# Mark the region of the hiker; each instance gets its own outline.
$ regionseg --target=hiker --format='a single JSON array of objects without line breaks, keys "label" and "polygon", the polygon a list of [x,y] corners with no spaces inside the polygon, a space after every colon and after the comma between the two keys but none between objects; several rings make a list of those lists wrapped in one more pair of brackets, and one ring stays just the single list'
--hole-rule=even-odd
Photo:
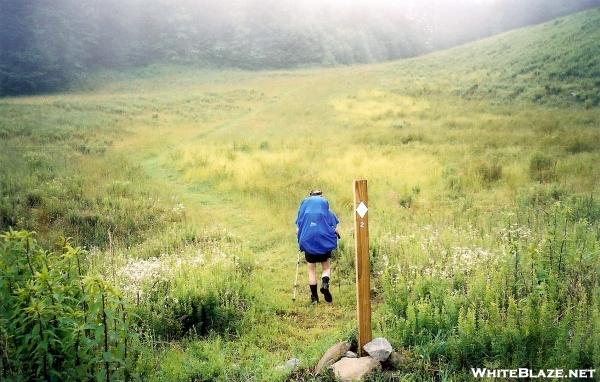
[{"label": "hiker", "polygon": [[300,251],[304,252],[307,263],[308,271],[308,278],[311,295],[311,303],[315,304],[319,302],[319,298],[317,292],[316,263],[321,263],[322,269],[322,284],[320,290],[323,295],[326,302],[332,302],[332,296],[329,290],[330,272],[330,259],[332,251],[337,248],[337,240],[341,237],[336,227],[339,222],[337,216],[329,208],[329,203],[322,195],[322,191],[317,189],[311,191],[309,195],[300,204],[296,221],[298,242]]}]

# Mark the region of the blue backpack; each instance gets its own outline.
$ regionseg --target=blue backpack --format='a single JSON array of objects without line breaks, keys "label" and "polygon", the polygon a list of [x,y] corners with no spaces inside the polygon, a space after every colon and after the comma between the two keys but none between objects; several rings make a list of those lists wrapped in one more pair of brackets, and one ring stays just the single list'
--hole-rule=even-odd
[{"label": "blue backpack", "polygon": [[298,241],[300,250],[306,253],[318,255],[327,253],[335,249],[337,245],[336,227],[339,222],[337,217],[333,212],[329,210],[329,204],[327,200],[321,196],[309,196],[302,201],[299,208],[296,223],[298,229]]}]

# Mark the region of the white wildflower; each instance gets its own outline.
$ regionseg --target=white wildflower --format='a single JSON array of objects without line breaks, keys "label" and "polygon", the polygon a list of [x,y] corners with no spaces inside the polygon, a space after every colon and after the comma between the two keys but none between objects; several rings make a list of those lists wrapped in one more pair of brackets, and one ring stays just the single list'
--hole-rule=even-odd
[{"label": "white wildflower", "polygon": [[177,203],[172,209],[173,212],[179,214],[184,212],[185,208],[185,207],[183,203]]},{"label": "white wildflower", "polygon": [[505,228],[499,230],[499,234],[503,241],[514,241],[527,240],[531,238],[532,232],[529,227],[521,226],[516,224],[512,224]]}]

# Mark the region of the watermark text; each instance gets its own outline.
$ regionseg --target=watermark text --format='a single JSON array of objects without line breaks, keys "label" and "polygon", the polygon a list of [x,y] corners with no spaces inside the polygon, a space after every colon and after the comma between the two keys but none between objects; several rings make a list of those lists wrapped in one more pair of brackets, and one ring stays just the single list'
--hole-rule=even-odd
[{"label": "watermark text", "polygon": [[576,378],[589,379],[593,379],[595,374],[596,369],[577,369],[573,370],[555,369],[547,369],[535,370],[526,368],[510,369],[471,368],[472,375],[476,378],[523,378],[534,379],[538,378],[549,379]]}]

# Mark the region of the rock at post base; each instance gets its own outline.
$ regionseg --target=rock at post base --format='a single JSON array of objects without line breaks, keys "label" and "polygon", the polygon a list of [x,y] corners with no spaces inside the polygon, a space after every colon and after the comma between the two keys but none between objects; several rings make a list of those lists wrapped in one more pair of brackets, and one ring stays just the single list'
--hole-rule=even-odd
[{"label": "rock at post base", "polygon": [[291,358],[283,364],[278,366],[277,369],[278,370],[288,370],[292,371],[296,369],[300,364],[301,361],[299,359],[295,358]]},{"label": "rock at post base", "polygon": [[347,351],[344,355],[344,357],[351,358],[358,358],[358,357],[357,353],[351,351]]},{"label": "rock at post base", "polygon": [[384,367],[389,368],[395,370],[399,370],[405,365],[406,361],[406,357],[400,353],[396,351],[393,351],[388,358],[384,363]]},{"label": "rock at post base", "polygon": [[378,337],[363,346],[363,348],[369,355],[377,360],[377,361],[382,362],[386,361],[390,355],[393,351],[391,344],[384,338]]},{"label": "rock at post base", "polygon": [[285,367],[290,369],[293,370],[299,366],[300,364],[300,360],[297,358],[292,358],[287,361],[286,360]]},{"label": "rock at post base", "polygon": [[333,364],[341,358],[350,348],[350,343],[344,341],[336,344],[327,350],[318,363],[314,371],[318,374]]},{"label": "rock at post base", "polygon": [[365,357],[355,358],[342,358],[331,366],[335,376],[344,382],[358,381],[368,374],[370,372],[376,369],[380,369],[381,367],[380,363],[375,359],[369,356]]}]

